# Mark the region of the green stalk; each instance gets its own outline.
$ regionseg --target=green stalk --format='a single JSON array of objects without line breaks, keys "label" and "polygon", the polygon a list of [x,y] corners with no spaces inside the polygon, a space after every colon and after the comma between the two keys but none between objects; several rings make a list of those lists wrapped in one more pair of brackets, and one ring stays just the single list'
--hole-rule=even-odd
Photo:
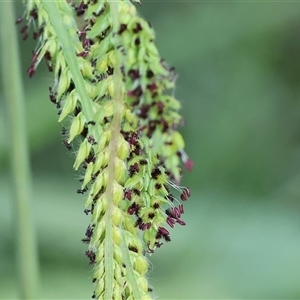
[{"label": "green stalk", "polygon": [[[107,202],[110,204],[106,213],[106,232],[105,253],[105,257],[107,260],[107,256],[111,250],[110,247],[112,247],[112,242],[107,245],[107,237],[112,241],[111,227],[112,226],[111,217],[112,212],[108,209],[112,209],[113,201],[112,197],[113,181],[114,176],[115,172],[115,165],[114,161],[117,155],[116,150],[118,147],[118,136],[121,129],[122,109],[123,105],[122,82],[122,76],[121,72],[122,58],[118,50],[115,48],[116,54],[116,63],[115,70],[113,75],[114,89],[114,118],[112,124],[112,140],[110,146],[110,160],[109,179],[107,189],[109,195],[111,198],[111,200]],[[134,274],[133,268],[131,263],[130,258],[128,247],[125,240],[125,234],[123,237],[121,245],[123,254],[123,258],[125,263],[127,267],[126,271],[127,271],[128,280],[131,286],[133,294],[135,299],[141,299],[139,290]],[[113,1],[110,4],[112,17],[113,21],[113,28],[114,32],[118,32],[119,26],[119,18],[118,3]],[[105,266],[109,268],[113,261],[112,257]],[[109,275],[106,270],[106,280],[109,280],[110,273]],[[104,299],[108,299],[109,294],[107,292]]]},{"label": "green stalk", "polygon": [[[118,138],[121,127],[122,111],[123,104],[122,93],[121,86],[122,88],[122,75],[120,70],[121,62],[118,58],[117,50],[116,48],[116,53],[117,61],[115,66],[115,70],[113,75],[114,91],[114,115],[113,120],[111,126],[112,136],[109,147],[108,177],[108,181],[106,193],[108,202],[107,209],[105,216],[106,231],[105,234],[105,247],[104,251],[105,265],[105,283],[106,287],[105,290],[104,299],[111,299],[113,294],[113,285],[114,275],[113,258],[112,225],[113,203],[113,184],[115,180],[115,160],[117,156],[118,142]],[[113,22],[114,22],[113,28],[114,32],[117,32],[118,22],[118,3],[116,2],[110,4],[111,6]]]},{"label": "green stalk", "polygon": [[25,120],[24,95],[21,76],[16,29],[14,24],[15,18],[13,5],[13,1],[5,1],[0,3],[0,27],[1,33],[0,37],[2,68],[4,95],[6,100],[8,123],[10,125],[11,157],[11,164],[14,202],[15,206],[13,219],[16,226],[17,258],[17,265],[19,273],[19,286],[21,299],[33,299],[36,297],[38,276],[38,258],[36,241],[32,217],[31,206],[31,177]]}]

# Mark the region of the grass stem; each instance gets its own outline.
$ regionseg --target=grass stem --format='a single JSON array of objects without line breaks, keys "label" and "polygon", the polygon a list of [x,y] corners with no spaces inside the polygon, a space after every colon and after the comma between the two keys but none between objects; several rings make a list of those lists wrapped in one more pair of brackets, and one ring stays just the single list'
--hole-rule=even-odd
[{"label": "grass stem", "polygon": [[20,299],[33,299],[36,297],[38,277],[38,258],[36,241],[32,216],[31,195],[31,175],[25,119],[24,95],[20,67],[19,50],[16,31],[14,9],[14,1],[2,1],[0,4],[0,40],[2,73],[4,93],[4,97],[6,101],[7,119],[10,129],[11,153],[10,151],[13,191],[14,209],[13,222],[16,227],[15,240],[17,244],[17,264],[19,279]]}]

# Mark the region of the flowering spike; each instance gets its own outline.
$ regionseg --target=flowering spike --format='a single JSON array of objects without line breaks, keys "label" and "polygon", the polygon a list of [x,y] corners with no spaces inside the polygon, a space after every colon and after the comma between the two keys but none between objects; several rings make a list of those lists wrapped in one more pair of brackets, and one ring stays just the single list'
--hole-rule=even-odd
[{"label": "flowering spike", "polygon": [[[190,189],[178,185],[181,178],[180,159],[188,170],[192,169],[193,163],[184,151],[185,144],[181,135],[176,128],[183,123],[179,114],[180,102],[165,91],[174,88],[176,76],[173,68],[168,66],[160,56],[154,42],[155,36],[154,31],[150,24],[139,16],[133,2],[140,4],[139,0],[124,1],[85,0],[73,5],[70,1],[56,1],[30,0],[27,4],[26,18],[28,22],[21,30],[23,38],[27,38],[29,29],[34,28],[33,36],[38,42],[37,48],[34,52],[28,73],[31,78],[43,57],[54,76],[53,86],[49,89],[50,99],[59,111],[59,122],[65,123],[62,133],[66,147],[72,150],[71,143],[79,144],[73,168],[82,170],[81,186],[76,193],[87,194],[84,213],[92,217],[82,242],[89,244],[85,254],[93,267],[94,299],[152,299],[151,292],[146,276],[150,265],[145,253],[153,253],[155,249],[161,247],[163,241],[169,242],[171,238],[166,226],[173,228],[176,224],[185,225],[181,217],[184,212],[183,205],[172,193],[177,190],[182,201],[186,201],[190,194]],[[78,29],[74,16],[79,16],[85,20],[85,26]],[[21,18],[15,23],[21,23]]]}]

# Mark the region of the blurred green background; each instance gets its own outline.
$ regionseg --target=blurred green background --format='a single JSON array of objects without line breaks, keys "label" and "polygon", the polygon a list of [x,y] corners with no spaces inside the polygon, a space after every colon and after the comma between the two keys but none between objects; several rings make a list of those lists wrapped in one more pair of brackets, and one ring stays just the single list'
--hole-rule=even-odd
[{"label": "blurred green background", "polygon": [[[177,82],[176,97],[181,100],[186,124],[182,129],[186,142],[186,150],[195,163],[193,172],[185,174],[183,184],[191,188],[192,196],[186,204],[184,219],[188,225],[172,230],[172,242],[163,246],[151,257],[152,267],[149,277],[159,299],[300,299],[300,70],[300,3],[284,2],[261,2],[143,1],[140,11],[152,24],[157,34],[157,44],[163,58],[176,67],[180,76]],[[92,296],[91,269],[84,254],[86,247],[80,241],[90,220],[83,212],[84,197],[76,193],[78,186],[78,175],[72,170],[73,156],[62,144],[60,134],[61,126],[57,121],[56,110],[48,97],[48,88],[52,83],[52,74],[47,73],[44,63],[30,81],[26,73],[35,44],[30,41],[22,42],[20,36],[20,45],[26,94],[29,137],[33,174],[33,208],[38,239],[41,268],[41,282],[40,299],[88,299]],[[12,196],[9,190],[9,147],[10,137],[7,131],[3,97],[0,86],[0,292],[0,299],[13,299],[17,297],[14,256],[15,246]],[[18,15],[22,15],[21,3],[18,7]]]}]

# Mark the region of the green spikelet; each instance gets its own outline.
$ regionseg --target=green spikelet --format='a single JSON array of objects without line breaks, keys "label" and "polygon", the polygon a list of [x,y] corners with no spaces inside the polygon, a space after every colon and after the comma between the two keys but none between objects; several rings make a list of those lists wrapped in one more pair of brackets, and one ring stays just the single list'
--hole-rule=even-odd
[{"label": "green spikelet", "polygon": [[[182,160],[188,170],[192,168],[192,163],[185,153],[183,138],[176,129],[183,120],[178,112],[181,104],[167,92],[174,87],[174,70],[162,60],[154,43],[155,35],[149,23],[139,16],[134,5],[129,1],[84,0],[78,6],[67,1],[51,1],[34,0],[26,2],[26,17],[28,26],[34,22],[37,31],[33,34],[38,40],[38,45],[28,72],[32,77],[41,59],[45,58],[50,71],[54,72],[54,84],[50,89],[50,98],[59,110],[59,121],[67,124],[65,143],[69,149],[74,139],[80,141],[73,168],[83,170],[82,183],[78,193],[86,193],[85,213],[91,215],[91,220],[82,241],[88,244],[86,255],[93,266],[94,299],[153,299],[147,277],[149,265],[146,255],[162,245],[162,241],[170,241],[170,235],[165,226],[174,227],[175,224],[186,225],[181,219],[183,206],[173,193],[178,192],[183,202],[191,195],[188,188],[177,186],[181,178],[180,164]],[[27,27],[22,31],[27,35]],[[78,24],[74,21],[76,14]]]}]

